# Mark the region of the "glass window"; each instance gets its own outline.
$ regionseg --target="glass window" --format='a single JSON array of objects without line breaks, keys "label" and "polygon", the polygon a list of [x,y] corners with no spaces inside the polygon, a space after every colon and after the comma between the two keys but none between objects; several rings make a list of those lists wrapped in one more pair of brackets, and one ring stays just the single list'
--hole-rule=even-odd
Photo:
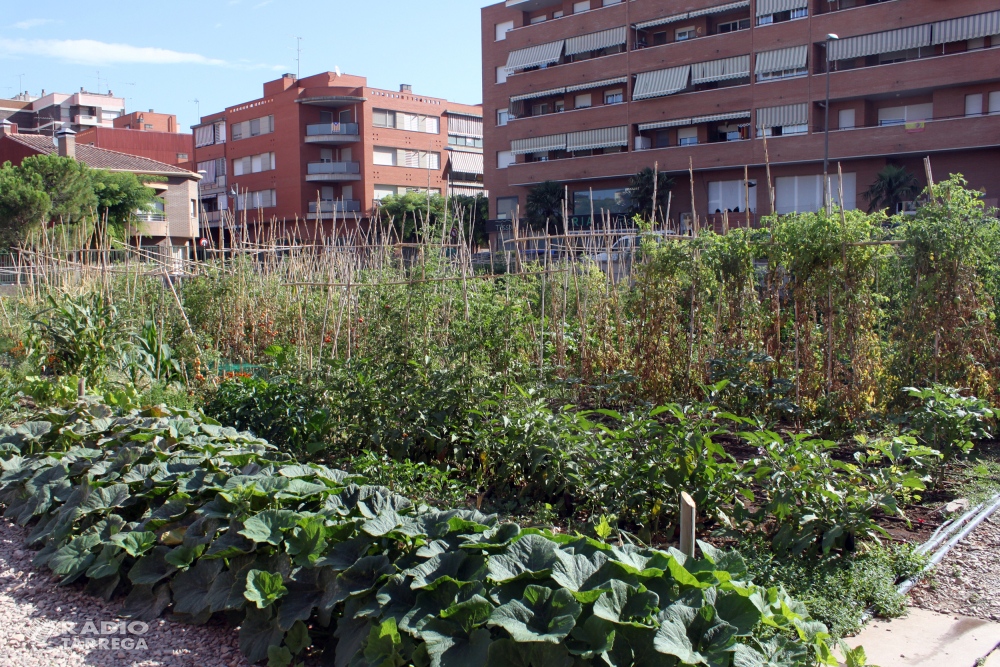
[{"label": "glass window", "polygon": [[[592,191],[593,201],[593,212],[595,216],[599,216],[603,213],[628,213],[630,202],[628,190],[624,189],[596,189]],[[573,192],[574,215],[591,215],[591,190],[582,190]]]},{"label": "glass window", "polygon": [[694,145],[698,143],[698,132],[696,127],[685,127],[677,130],[678,141],[678,145]]},{"label": "glass window", "polygon": [[695,27],[686,27],[675,30],[675,41],[683,41],[694,38],[696,36]]},{"label": "glass window", "polygon": [[583,1],[574,3],[573,8],[573,13],[578,13],[582,12],[589,11],[590,7],[590,0],[585,0]]},{"label": "glass window", "polygon": [[514,21],[507,21],[501,23],[495,24],[495,41],[502,41],[506,39],[506,33],[514,28]]},{"label": "glass window", "polygon": [[977,116],[982,115],[983,109],[983,101],[984,97],[982,93],[965,96],[965,116]]},{"label": "glass window", "polygon": [[623,89],[615,89],[617,90],[606,91],[604,94],[604,100],[605,104],[614,104],[623,102]]},{"label": "glass window", "polygon": [[655,134],[656,146],[658,148],[669,147],[669,129],[658,129]]},{"label": "glass window", "polygon": [[591,101],[591,95],[590,93],[575,95],[575,109],[588,108],[592,106]]},{"label": "glass window", "polygon": [[652,37],[652,41],[653,45],[662,45],[667,43],[667,33],[664,31],[653,33]]},{"label": "glass window", "polygon": [[518,197],[514,196],[512,197],[497,197],[495,211],[496,219],[513,219],[518,207]]},{"label": "glass window", "polygon": [[509,109],[502,109],[497,111],[497,126],[503,126],[507,125],[509,118]]}]

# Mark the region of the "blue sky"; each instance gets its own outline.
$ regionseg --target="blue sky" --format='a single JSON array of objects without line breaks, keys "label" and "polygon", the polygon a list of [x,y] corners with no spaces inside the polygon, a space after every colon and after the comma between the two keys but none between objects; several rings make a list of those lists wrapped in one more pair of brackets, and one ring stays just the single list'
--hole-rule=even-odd
[{"label": "blue sky", "polygon": [[263,82],[296,70],[296,37],[302,37],[301,74],[305,76],[339,67],[345,73],[366,76],[370,86],[395,89],[402,83],[412,84],[414,92],[470,104],[481,102],[480,7],[489,1],[436,0],[425,5],[399,0],[373,0],[326,2],[315,0],[175,0],[165,3],[99,3],[91,8],[65,0],[52,0],[42,3],[18,3],[18,16],[6,11],[0,22],[0,97],[12,97],[20,88],[37,96],[42,88],[49,92],[108,91],[125,98],[128,110],[149,110],[177,114],[180,127],[186,129],[197,121],[199,106],[203,116],[261,95]]}]

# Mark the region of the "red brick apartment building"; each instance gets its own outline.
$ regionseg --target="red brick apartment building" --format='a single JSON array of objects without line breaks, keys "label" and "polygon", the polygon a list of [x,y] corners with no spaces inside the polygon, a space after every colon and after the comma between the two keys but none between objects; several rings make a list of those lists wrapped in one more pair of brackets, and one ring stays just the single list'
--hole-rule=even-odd
[{"label": "red brick apartment building", "polygon": [[149,110],[149,112],[133,112],[114,119],[112,128],[102,127],[88,128],[79,132],[76,138],[78,144],[113,150],[147,158],[193,170],[193,133],[179,133],[175,115],[159,113]]},{"label": "red brick apartment building", "polygon": [[365,77],[328,72],[300,79],[290,74],[264,84],[262,97],[204,117],[194,128],[196,170],[205,172],[200,199],[209,226],[217,226],[223,210],[246,211],[248,224],[284,219],[290,231],[295,219],[307,222],[298,229],[300,238],[314,235],[319,218],[329,235],[336,220],[339,230],[369,218],[382,197],[412,191],[463,194],[483,192],[482,106],[458,104],[413,93],[406,84],[398,91],[370,88]]},{"label": "red brick apartment building", "polygon": [[[689,159],[693,165],[694,211],[699,215],[732,210],[731,224],[739,224],[748,207],[752,216],[770,212],[765,173],[765,136],[778,213],[817,210],[821,207],[828,33],[840,38],[829,42],[830,81],[829,152],[832,173],[842,164],[846,208],[867,208],[861,194],[886,164],[903,164],[925,182],[922,158],[929,155],[936,180],[958,171],[994,205],[1000,192],[1000,16],[996,0],[745,0],[721,3],[716,0],[508,0],[482,9],[485,176],[494,220],[510,219],[518,206],[523,214],[529,188],[548,179],[569,185],[571,224],[582,229],[590,225],[591,189],[596,214],[622,212],[628,177],[653,164],[676,177],[670,218],[673,227],[688,221],[692,210]],[[749,169],[749,203],[744,193],[744,166]],[[510,224],[494,223],[494,230],[504,230]]]}]

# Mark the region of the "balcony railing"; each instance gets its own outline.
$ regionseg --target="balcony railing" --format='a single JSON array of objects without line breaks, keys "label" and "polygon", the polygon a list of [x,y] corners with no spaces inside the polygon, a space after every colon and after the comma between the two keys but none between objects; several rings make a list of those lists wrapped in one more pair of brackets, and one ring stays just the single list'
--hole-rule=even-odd
[{"label": "balcony railing", "polygon": [[167,218],[166,214],[162,212],[136,212],[134,215],[134,221],[142,223],[166,222]]},{"label": "balcony railing", "polygon": [[201,214],[202,222],[209,223],[216,223],[220,221],[222,215],[222,211],[206,211]]},{"label": "balcony railing", "polygon": [[95,125],[99,124],[99,117],[92,115],[77,115],[74,120],[75,124],[82,125]]},{"label": "balcony railing", "polygon": [[309,162],[307,168],[307,174],[311,175],[332,174],[360,174],[359,162],[350,161],[342,161],[340,162]]},{"label": "balcony railing", "polygon": [[357,123],[322,123],[320,124],[311,124],[306,126],[306,136],[312,136],[337,135],[358,136],[359,130]]},{"label": "balcony railing", "polygon": [[[359,200],[324,200],[319,203],[320,213],[347,212],[360,212],[361,208]],[[316,214],[317,202],[310,202],[308,205],[308,212],[311,214]]]}]

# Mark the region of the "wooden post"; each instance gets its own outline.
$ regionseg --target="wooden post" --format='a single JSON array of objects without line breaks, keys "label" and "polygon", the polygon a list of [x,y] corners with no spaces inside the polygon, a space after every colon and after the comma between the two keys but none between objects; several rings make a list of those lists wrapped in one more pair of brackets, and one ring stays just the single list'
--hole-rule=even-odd
[{"label": "wooden post", "polygon": [[693,558],[695,554],[695,534],[696,504],[687,492],[681,492],[680,497],[680,550],[686,555]]},{"label": "wooden post", "polygon": [[85,396],[86,386],[86,377],[80,377],[78,383],[78,400],[82,400]]}]

